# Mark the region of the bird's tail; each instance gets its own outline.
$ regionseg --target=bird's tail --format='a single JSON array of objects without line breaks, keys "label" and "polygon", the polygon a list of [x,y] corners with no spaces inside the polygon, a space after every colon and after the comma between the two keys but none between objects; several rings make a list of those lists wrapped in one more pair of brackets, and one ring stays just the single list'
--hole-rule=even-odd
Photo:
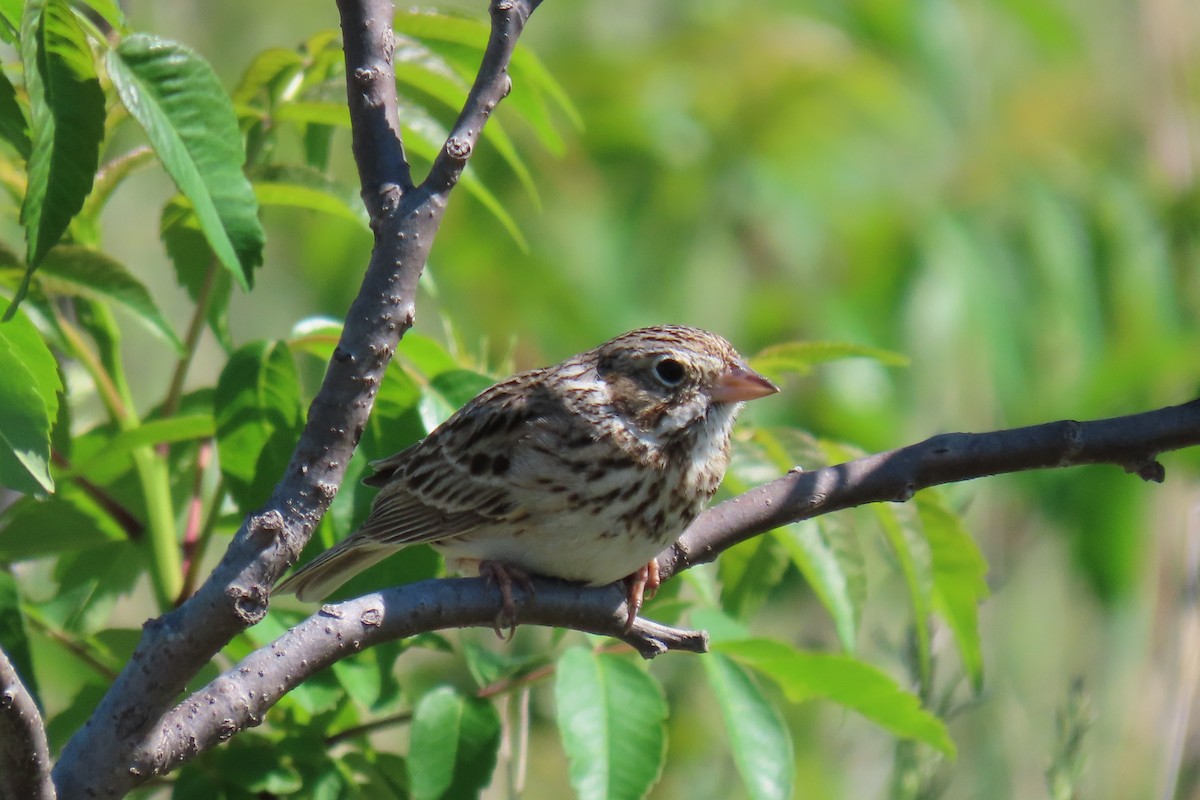
[{"label": "bird's tail", "polygon": [[309,602],[325,598],[352,577],[394,552],[399,548],[356,536],[352,536],[325,552],[302,567],[273,590],[273,595],[294,594],[299,600]]}]

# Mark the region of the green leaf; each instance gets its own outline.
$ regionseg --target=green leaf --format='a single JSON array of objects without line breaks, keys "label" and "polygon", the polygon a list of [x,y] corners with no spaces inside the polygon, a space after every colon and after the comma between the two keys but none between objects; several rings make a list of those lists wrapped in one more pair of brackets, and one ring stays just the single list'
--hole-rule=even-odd
[{"label": "green leaf", "polygon": [[427,692],[418,703],[414,712],[408,766],[413,800],[431,800],[476,797],[491,780],[500,741],[500,720],[490,701],[464,697],[447,686]]},{"label": "green leaf", "polygon": [[219,378],[214,398],[218,452],[222,472],[229,484],[231,493],[243,510],[257,507],[267,500],[271,490],[286,466],[303,422],[299,379],[291,352],[285,342],[256,341],[239,348],[229,359]]},{"label": "green leaf", "polygon": [[856,651],[856,640],[863,606],[866,600],[866,583],[863,558],[856,534],[836,515],[784,526],[777,534],[784,548],[833,619],[842,649],[851,654]]},{"label": "green leaf", "polygon": [[32,144],[30,139],[29,124],[22,108],[17,99],[15,88],[6,74],[0,69],[0,138],[9,143],[23,159],[28,160],[30,157]]},{"label": "green leaf", "polygon": [[86,0],[86,7],[91,9],[107,23],[117,33],[123,33],[126,29],[126,21],[118,0]]},{"label": "green leaf", "polygon": [[644,797],[658,780],[665,759],[667,706],[660,686],[643,670],[626,659],[610,654],[597,654],[580,646],[566,651],[558,663],[555,686],[558,725],[568,757],[570,782],[580,800],[633,800]]},{"label": "green leaf", "polygon": [[491,377],[467,369],[455,369],[437,374],[423,390],[419,410],[427,432],[431,431],[443,422],[453,413],[495,382]]},{"label": "green leaf", "polygon": [[95,547],[113,541],[125,541],[126,533],[96,498],[90,496],[73,483],[64,482],[55,495],[46,499],[24,498],[8,509],[0,520],[0,560],[11,562]]},{"label": "green leaf", "polygon": [[911,506],[875,503],[869,506],[871,513],[875,516],[896,560],[908,594],[912,617],[918,672],[923,692],[928,690],[932,679],[932,662],[929,626],[930,600],[933,579],[929,544],[919,530],[914,510]]},{"label": "green leaf", "polygon": [[803,341],[777,344],[764,349],[749,360],[751,367],[769,377],[777,378],[789,373],[804,375],[810,373],[814,365],[835,360],[858,357],[869,358],[886,366],[905,367],[909,364],[908,358],[901,354],[878,348],[843,342],[815,342]]},{"label": "green leaf", "polygon": [[798,651],[780,642],[762,639],[749,639],[744,641],[713,643],[714,651],[722,652],[774,681],[791,701],[798,703],[817,697],[829,699],[857,712],[901,738],[921,741],[952,757],[956,750],[942,721],[922,708],[916,696],[902,690],[891,677],[877,668],[849,656]]},{"label": "green leaf", "polygon": [[94,300],[104,300],[120,306],[131,313],[137,321],[172,347],[180,355],[185,348],[165,316],[155,303],[145,285],[128,272],[123,265],[104,253],[86,247],[71,245],[59,245],[49,252],[39,270],[39,281],[45,293],[53,295],[85,297]]},{"label": "green leaf", "polygon": [[122,40],[106,57],[106,66],[124,106],[141,125],[168,173],[195,210],[200,226],[218,260],[246,291],[253,284],[253,270],[262,263],[264,234],[257,216],[257,206],[251,186],[242,171],[245,154],[233,107],[208,62],[181,44],[137,33]]},{"label": "green leaf", "polygon": [[426,378],[431,379],[441,373],[459,368],[458,363],[442,344],[433,338],[409,331],[402,339],[397,350],[397,359]]},{"label": "green leaf", "polygon": [[794,753],[790,734],[780,714],[745,670],[723,654],[711,653],[701,659],[708,679],[720,706],[735,762],[749,796],[755,800],[788,800],[792,797],[794,774]]},{"label": "green leaf", "polygon": [[133,449],[150,445],[168,444],[212,437],[216,432],[213,416],[206,414],[190,414],[145,422],[114,437],[94,456],[81,463],[74,463],[67,475],[87,474],[97,470],[105,470],[127,458]]},{"label": "green leaf", "polygon": [[364,207],[360,203],[355,207],[348,205],[344,197],[322,188],[295,183],[256,181],[253,188],[260,206],[280,206],[298,208],[320,212],[352,222],[365,229],[369,229],[369,222],[361,211]]},{"label": "green leaf", "polygon": [[207,295],[208,299],[205,317],[215,337],[226,351],[232,351],[233,343],[228,323],[228,308],[232,293],[232,277],[227,270],[219,268],[215,256],[192,208],[182,197],[176,196],[164,206],[160,222],[160,237],[173,264],[178,283],[184,287],[193,302],[198,302]]},{"label": "green leaf", "polygon": [[288,77],[303,66],[303,60],[300,54],[294,50],[283,48],[269,48],[259,53],[247,67],[232,94],[231,99],[234,104],[241,105],[250,103],[262,92],[280,80]]},{"label": "green leaf", "polygon": [[929,543],[933,570],[933,604],[938,613],[945,619],[953,634],[965,669],[977,694],[983,689],[983,662],[979,630],[978,609],[980,603],[988,597],[989,591],[986,581],[987,564],[974,540],[966,530],[961,517],[948,507],[940,493],[930,490],[917,494],[916,501],[925,536]]},{"label": "green leaf", "polygon": [[[0,484],[23,493],[54,492],[54,482],[49,472],[51,430],[58,413],[58,394],[62,389],[55,360],[34,326],[24,315],[18,315],[0,324],[0,375],[5,376],[0,382],[0,469]],[[0,299],[0,308],[13,309],[6,300]]]},{"label": "green leaf", "polygon": [[21,222],[26,228],[28,277],[66,230],[71,219],[79,212],[92,186],[104,134],[105,100],[96,73],[92,53],[85,35],[66,0],[35,1],[27,4],[22,22],[21,52],[31,109],[33,142],[28,165],[28,188],[21,212]]},{"label": "green leaf", "polygon": [[22,22],[23,0],[0,0],[0,38],[7,42],[14,44],[18,43],[18,35]]},{"label": "green leaf", "polygon": [[745,619],[754,614],[766,602],[769,592],[782,580],[789,562],[787,554],[772,531],[738,544],[723,553],[718,562],[718,571],[721,583],[721,606],[734,618]]},{"label": "green leaf", "polygon": [[[571,101],[566,92],[532,51],[522,45],[513,52],[510,68],[516,89],[509,99],[539,136],[544,146],[556,152],[561,150],[561,138],[549,123],[541,97],[550,97],[576,128],[582,128],[582,117]],[[474,58],[466,60],[478,63],[478,55],[488,40],[490,27],[481,20],[416,10],[398,12],[394,18],[394,26],[397,31],[425,41],[460,45],[473,51]]]},{"label": "green leaf", "polygon": [[0,571],[0,647],[7,656],[29,692],[37,699],[40,694],[33,665],[17,584],[12,575],[6,568]]}]

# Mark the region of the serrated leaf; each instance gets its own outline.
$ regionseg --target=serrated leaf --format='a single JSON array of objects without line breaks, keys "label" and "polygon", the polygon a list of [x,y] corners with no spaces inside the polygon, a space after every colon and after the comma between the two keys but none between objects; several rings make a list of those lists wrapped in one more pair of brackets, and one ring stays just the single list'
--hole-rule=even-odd
[{"label": "serrated leaf", "polygon": [[790,701],[798,703],[814,698],[829,699],[857,712],[901,738],[921,741],[952,757],[956,751],[943,721],[923,709],[917,697],[902,690],[890,676],[873,666],[849,656],[799,651],[783,643],[764,639],[751,639],[738,642],[715,642],[712,648],[759,672],[777,684]]},{"label": "serrated leaf", "polygon": [[108,72],[125,107],[141,125],[168,173],[194,209],[201,228],[218,260],[245,291],[253,284],[253,270],[262,263],[264,234],[257,216],[257,205],[250,185],[242,171],[245,154],[233,107],[208,62],[181,44],[137,33],[122,40],[106,57]]},{"label": "serrated leaf", "polygon": [[32,144],[30,138],[29,123],[21,106],[18,102],[15,89],[7,74],[0,70],[0,138],[9,143],[23,159],[29,160]]},{"label": "serrated leaf", "polygon": [[557,723],[570,764],[569,775],[570,782],[580,800],[636,800],[645,796],[658,780],[665,759],[667,706],[660,686],[644,671],[626,659],[609,654],[597,654],[580,646],[566,651],[558,663],[555,685]]},{"label": "serrated leaf", "polygon": [[987,564],[976,543],[964,527],[962,519],[947,506],[939,493],[930,490],[917,494],[916,501],[925,536],[929,543],[933,570],[933,606],[950,627],[966,672],[976,693],[983,689],[983,662],[979,630],[978,606],[990,594],[986,581]]},{"label": "serrated leaf", "polygon": [[243,510],[254,508],[265,502],[287,463],[303,422],[300,384],[293,357],[285,342],[256,341],[239,348],[229,359],[219,378],[214,398],[218,452],[221,470],[229,485],[231,493]]},{"label": "serrated leaf", "polygon": [[500,741],[500,719],[490,701],[464,697],[447,686],[427,692],[418,703],[414,713],[408,765],[413,800],[434,800],[476,797],[491,780]]},{"label": "serrated leaf", "polygon": [[21,53],[31,110],[32,145],[28,166],[28,188],[21,211],[21,223],[26,227],[28,278],[51,247],[61,238],[72,218],[79,212],[92,185],[99,158],[99,149],[104,133],[105,105],[88,41],[66,0],[48,0],[27,3],[22,21]]},{"label": "serrated leaf", "polygon": [[779,377],[788,373],[807,375],[816,364],[847,358],[868,358],[886,366],[907,367],[910,360],[904,355],[883,349],[843,342],[800,341],[777,344],[764,349],[750,359],[751,367],[769,377]]},{"label": "serrated leaf", "polygon": [[123,265],[104,253],[85,247],[73,245],[59,245],[48,253],[39,270],[38,277],[43,290],[50,295],[84,297],[94,300],[104,300],[122,307],[147,329],[168,344],[179,354],[183,354],[184,346],[144,285],[125,269]]},{"label": "serrated leaf", "polygon": [[709,684],[718,700],[736,766],[749,796],[755,800],[791,800],[794,780],[794,753],[790,734],[779,713],[746,671],[722,653],[710,653],[702,659]]},{"label": "serrated leaf", "polygon": [[831,532],[826,523],[833,521],[833,517],[825,517],[786,526],[779,531],[778,536],[784,548],[833,619],[841,647],[852,655],[856,649],[856,639],[866,592],[866,583],[863,560],[856,535],[844,525]]},{"label": "serrated leaf", "polygon": [[[0,324],[0,386],[0,474],[0,484],[23,493],[54,492],[54,482],[49,472],[51,430],[58,413],[58,394],[62,389],[54,358],[35,328],[24,316],[19,314]],[[0,308],[9,307],[7,301],[0,299]]]}]

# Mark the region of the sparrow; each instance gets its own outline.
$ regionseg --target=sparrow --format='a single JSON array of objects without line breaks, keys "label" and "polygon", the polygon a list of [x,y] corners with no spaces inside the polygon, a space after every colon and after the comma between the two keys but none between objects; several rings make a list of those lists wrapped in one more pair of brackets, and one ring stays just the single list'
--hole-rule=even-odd
[{"label": "sparrow", "polygon": [[323,599],[357,573],[410,544],[428,543],[444,556],[451,571],[478,572],[499,586],[502,599],[501,617],[515,621],[512,583],[527,585],[531,573],[594,586],[625,580],[628,601],[626,627],[631,628],[645,597],[659,587],[656,555],[678,538],[714,495],[729,464],[731,430],[743,403],[775,393],[778,387],[750,368],[729,342],[714,333],[691,327],[664,325],[633,330],[552,366],[520,373],[483,391],[422,440],[392,456],[371,462],[374,473],[363,482],[380,488],[368,518],[354,534],[300,568],[274,590],[306,601]]}]

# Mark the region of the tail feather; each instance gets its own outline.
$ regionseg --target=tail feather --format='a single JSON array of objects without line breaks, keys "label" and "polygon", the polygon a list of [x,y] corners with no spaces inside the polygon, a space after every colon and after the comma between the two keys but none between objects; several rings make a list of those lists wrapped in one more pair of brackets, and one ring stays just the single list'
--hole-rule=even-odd
[{"label": "tail feather", "polygon": [[399,549],[393,546],[381,545],[372,541],[351,537],[322,554],[304,566],[274,589],[273,594],[294,594],[299,600],[307,602],[324,599],[351,578]]}]

